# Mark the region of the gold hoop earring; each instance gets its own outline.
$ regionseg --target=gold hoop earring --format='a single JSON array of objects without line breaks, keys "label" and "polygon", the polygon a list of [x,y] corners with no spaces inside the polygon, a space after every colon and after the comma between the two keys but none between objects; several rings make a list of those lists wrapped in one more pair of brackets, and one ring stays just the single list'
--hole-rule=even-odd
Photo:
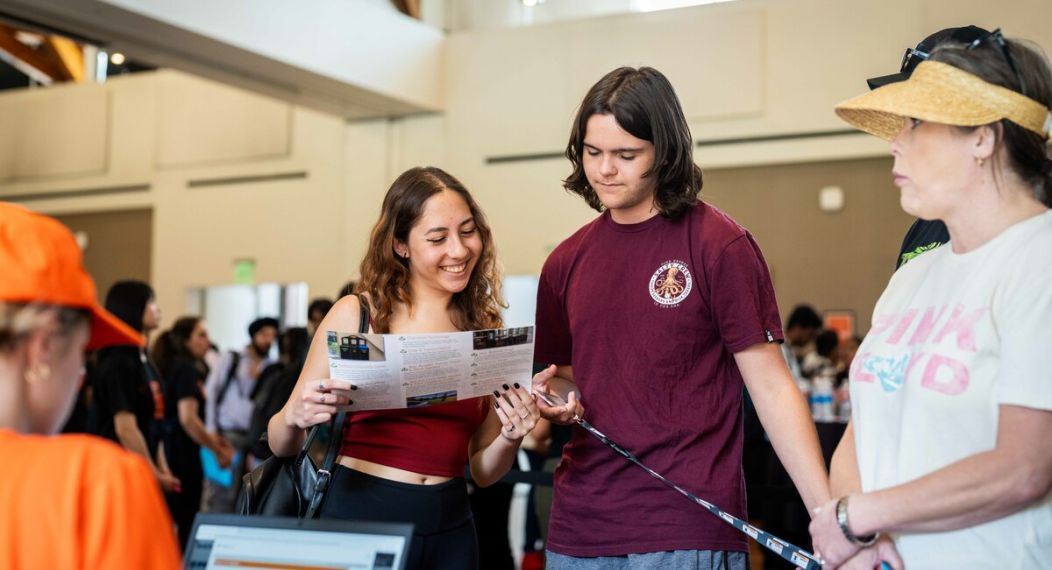
[{"label": "gold hoop earring", "polygon": [[24,377],[27,383],[34,384],[42,380],[47,380],[50,375],[50,367],[45,364],[41,364],[33,369],[25,370]]}]

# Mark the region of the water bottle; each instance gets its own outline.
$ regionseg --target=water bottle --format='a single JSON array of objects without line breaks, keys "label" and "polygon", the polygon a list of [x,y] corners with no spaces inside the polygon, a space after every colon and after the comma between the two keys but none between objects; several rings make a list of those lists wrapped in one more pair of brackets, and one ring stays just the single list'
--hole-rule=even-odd
[{"label": "water bottle", "polygon": [[848,385],[848,381],[846,379],[841,386],[837,390],[837,409],[838,421],[847,423],[851,418],[851,404]]},{"label": "water bottle", "polygon": [[810,399],[813,419],[817,422],[831,422],[835,420],[833,400],[833,387],[834,379],[833,375],[826,370],[823,370],[814,376]]}]

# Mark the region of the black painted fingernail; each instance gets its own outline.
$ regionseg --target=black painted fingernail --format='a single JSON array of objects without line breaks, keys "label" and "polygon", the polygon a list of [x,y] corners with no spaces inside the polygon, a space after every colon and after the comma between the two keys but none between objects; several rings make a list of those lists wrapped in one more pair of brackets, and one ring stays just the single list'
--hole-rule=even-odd
[{"label": "black painted fingernail", "polygon": [[500,409],[499,403],[495,401],[494,404],[495,409]]},{"label": "black painted fingernail", "polygon": [[517,383],[515,383],[513,384],[514,388],[519,389],[520,387],[521,386]]},{"label": "black painted fingernail", "polygon": [[352,400],[348,400],[348,401],[347,405],[349,406],[354,404],[354,401]]},{"label": "black painted fingernail", "polygon": [[356,390],[359,388],[355,385],[351,385],[351,390]]},{"label": "black painted fingernail", "polygon": [[500,398],[500,395],[498,391],[494,390],[493,393],[494,397],[496,398]]},{"label": "black painted fingernail", "polygon": [[504,390],[508,390],[510,389],[508,385],[506,384],[502,384],[502,386]]}]

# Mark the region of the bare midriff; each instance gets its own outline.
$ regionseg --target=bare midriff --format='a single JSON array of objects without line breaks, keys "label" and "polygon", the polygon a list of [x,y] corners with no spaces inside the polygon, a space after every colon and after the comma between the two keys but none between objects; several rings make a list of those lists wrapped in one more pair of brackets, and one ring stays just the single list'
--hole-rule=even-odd
[{"label": "bare midriff", "polygon": [[398,482],[421,485],[431,485],[440,484],[451,480],[451,477],[429,475],[417,473],[347,456],[340,456],[338,460],[339,464],[351,469],[377,477]]}]

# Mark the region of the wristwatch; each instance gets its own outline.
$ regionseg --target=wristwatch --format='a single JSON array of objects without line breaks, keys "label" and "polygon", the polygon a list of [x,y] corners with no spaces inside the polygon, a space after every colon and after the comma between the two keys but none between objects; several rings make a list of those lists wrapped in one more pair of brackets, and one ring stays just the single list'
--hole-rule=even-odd
[{"label": "wristwatch", "polygon": [[842,532],[848,541],[855,545],[862,547],[867,547],[873,545],[880,536],[879,532],[864,536],[857,536],[850,530],[847,511],[848,503],[848,496],[844,496],[839,499],[836,505],[836,520]]}]

